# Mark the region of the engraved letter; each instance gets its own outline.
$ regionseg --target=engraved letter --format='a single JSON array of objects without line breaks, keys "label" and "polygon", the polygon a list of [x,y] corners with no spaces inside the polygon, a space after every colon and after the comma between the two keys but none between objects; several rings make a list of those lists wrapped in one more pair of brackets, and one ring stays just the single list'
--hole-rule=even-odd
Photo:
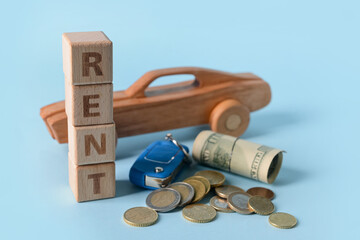
[{"label": "engraved letter", "polygon": [[99,108],[99,103],[90,103],[90,99],[96,99],[100,98],[100,95],[96,94],[98,95],[87,95],[83,96],[83,116],[86,117],[95,117],[100,116],[100,112],[90,112],[90,108]]},{"label": "engraved letter", "polygon": [[100,184],[100,179],[101,177],[105,177],[105,173],[96,173],[98,174],[94,174],[88,175],[88,179],[93,179],[93,194],[99,194],[101,193]]},{"label": "engraved letter", "polygon": [[91,147],[90,144],[92,144],[99,155],[102,154],[106,154],[106,135],[107,134],[103,133],[101,135],[101,145],[100,147],[97,141],[96,141],[94,136],[92,135],[85,135],[85,154],[86,156],[90,156],[90,151]]},{"label": "engraved letter", "polygon": [[[102,60],[102,56],[100,53],[94,52],[84,52],[82,55],[82,74],[85,78],[86,77],[90,76],[90,67],[92,67],[94,69],[96,76],[102,76],[103,74],[99,64]],[[91,56],[93,58],[95,58],[95,61],[91,62],[90,61]]]}]

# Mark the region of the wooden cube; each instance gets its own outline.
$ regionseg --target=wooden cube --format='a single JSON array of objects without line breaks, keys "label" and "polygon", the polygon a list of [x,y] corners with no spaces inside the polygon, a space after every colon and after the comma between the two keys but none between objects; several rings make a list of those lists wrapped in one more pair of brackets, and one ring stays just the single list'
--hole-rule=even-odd
[{"label": "wooden cube", "polygon": [[71,125],[68,126],[69,148],[69,158],[77,165],[83,165],[100,163],[107,162],[111,162],[115,161],[116,136],[115,129],[115,125],[113,122],[112,124],[89,126],[76,127]]},{"label": "wooden cube", "polygon": [[104,124],[113,123],[113,84],[104,84],[88,85],[74,86],[66,82],[65,88],[66,92],[65,95],[66,101],[65,105],[66,109],[66,113],[68,118],[68,124],[76,126],[83,126]]},{"label": "wooden cube", "polygon": [[63,47],[63,69],[66,79],[73,85],[100,84],[105,83],[112,83],[113,67],[112,43],[106,35],[100,31],[95,32],[79,32],[65,33],[62,35]]},{"label": "wooden cube", "polygon": [[76,201],[80,202],[113,197],[115,196],[116,183],[115,182],[115,163],[104,163],[91,165],[87,165],[79,166],[73,163],[69,157],[69,183],[73,193],[76,199]]}]

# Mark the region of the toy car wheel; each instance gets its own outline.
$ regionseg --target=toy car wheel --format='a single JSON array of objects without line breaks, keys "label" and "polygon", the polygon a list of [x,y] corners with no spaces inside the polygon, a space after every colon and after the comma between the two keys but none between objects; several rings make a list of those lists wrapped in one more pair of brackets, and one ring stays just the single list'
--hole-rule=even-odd
[{"label": "toy car wheel", "polygon": [[216,132],[233,136],[237,137],[243,134],[247,128],[249,123],[250,116],[250,112],[248,108],[236,100],[230,99],[222,102],[215,106],[211,113],[209,123],[212,130]]}]

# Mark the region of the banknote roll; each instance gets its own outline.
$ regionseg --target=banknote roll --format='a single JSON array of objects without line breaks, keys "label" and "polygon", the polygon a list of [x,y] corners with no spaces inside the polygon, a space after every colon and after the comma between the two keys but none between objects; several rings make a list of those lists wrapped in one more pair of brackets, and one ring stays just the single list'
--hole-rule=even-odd
[{"label": "banknote roll", "polygon": [[194,160],[201,164],[233,173],[267,183],[273,183],[275,180],[280,170],[283,157],[283,151],[281,150],[254,143],[230,136],[221,134],[206,130],[199,133],[194,142],[192,155],[193,155]]}]

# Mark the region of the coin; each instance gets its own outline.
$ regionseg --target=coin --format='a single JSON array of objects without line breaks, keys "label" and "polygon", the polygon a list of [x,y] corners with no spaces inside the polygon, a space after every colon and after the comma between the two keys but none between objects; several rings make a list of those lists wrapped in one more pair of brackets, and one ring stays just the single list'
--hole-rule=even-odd
[{"label": "coin", "polygon": [[244,190],[238,187],[231,185],[221,185],[223,186],[216,187],[215,190],[216,193],[219,197],[224,198],[228,198],[229,195],[233,192],[245,192]]},{"label": "coin", "polygon": [[190,177],[184,180],[193,179],[195,179],[200,181],[204,184],[205,188],[205,194],[206,194],[210,191],[211,187],[209,180],[207,178],[200,176],[194,176]]},{"label": "coin", "polygon": [[233,212],[234,211],[230,208],[229,207],[226,199],[223,199],[218,196],[215,196],[210,199],[210,205],[215,209],[218,211],[230,213],[231,212]]},{"label": "coin", "polygon": [[195,193],[194,197],[192,201],[192,203],[194,203],[200,200],[204,197],[206,192],[205,187],[205,186],[200,180],[192,179],[188,179],[183,181],[191,185],[194,189]]},{"label": "coin", "polygon": [[179,203],[178,207],[181,207],[186,205],[191,202],[194,196],[195,192],[194,188],[189,184],[184,182],[177,182],[168,186],[168,188],[170,188],[174,189],[180,193],[181,197],[180,203]]},{"label": "coin", "polygon": [[272,202],[268,199],[264,197],[258,196],[251,196],[248,202],[249,209],[253,210],[256,213],[262,215],[267,215],[271,214],[274,210],[274,206]]},{"label": "coin", "polygon": [[246,191],[248,193],[253,196],[261,196],[267,198],[271,200],[273,199],[275,195],[273,191],[269,189],[260,187],[253,187],[255,188],[251,188]]},{"label": "coin", "polygon": [[217,171],[209,170],[204,170],[195,173],[195,176],[202,176],[208,179],[211,185],[211,187],[217,187],[222,185],[225,181],[225,176],[221,173]]},{"label": "coin", "polygon": [[184,218],[192,222],[200,223],[204,223],[212,221],[216,216],[216,210],[212,207],[208,205],[204,204],[192,204],[183,208],[183,209],[182,213]]},{"label": "coin", "polygon": [[126,223],[132,226],[140,227],[144,227],[152,225],[157,221],[158,217],[158,213],[154,210],[150,208],[146,207],[135,207],[130,209],[129,209],[124,213],[123,218]]},{"label": "coin", "polygon": [[253,210],[249,209],[248,205],[248,201],[250,198],[252,196],[247,193],[243,192],[234,192],[230,194],[227,199],[228,204],[231,209],[241,214],[249,214],[253,212]]},{"label": "coin", "polygon": [[172,210],[177,207],[180,201],[181,197],[180,193],[173,189],[169,188],[161,188],[156,190],[155,190],[149,194],[146,200],[146,202],[147,206],[159,212],[167,212]]},{"label": "coin", "polygon": [[278,213],[274,213],[269,216],[269,223],[275,227],[284,229],[293,228],[297,223],[297,221],[295,217],[287,213],[279,212]]}]

